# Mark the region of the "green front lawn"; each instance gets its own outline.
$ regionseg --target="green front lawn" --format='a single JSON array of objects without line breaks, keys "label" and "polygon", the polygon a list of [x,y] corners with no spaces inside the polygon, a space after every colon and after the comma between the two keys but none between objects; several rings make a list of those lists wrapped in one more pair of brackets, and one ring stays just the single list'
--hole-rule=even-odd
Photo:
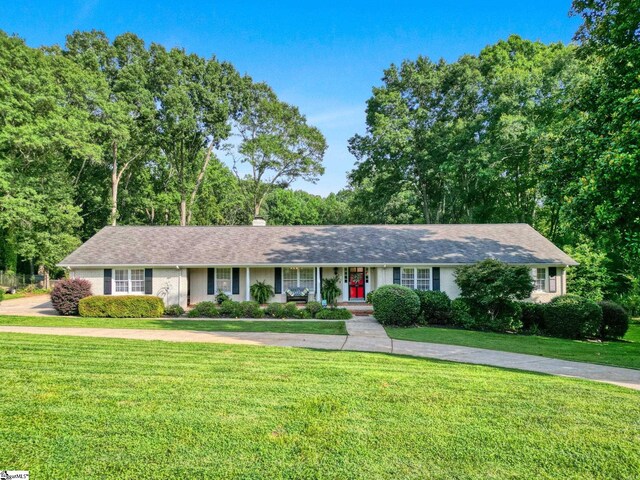
[{"label": "green front lawn", "polygon": [[33,478],[300,478],[466,478],[475,479],[536,478],[636,478],[640,467],[640,392],[604,384],[486,367],[368,353],[106,339],[0,334],[0,388],[4,395],[0,407],[0,459],[3,466],[30,471]]},{"label": "green front lawn", "polygon": [[626,367],[640,369],[640,323],[635,322],[631,324],[624,341],[595,342],[571,340],[531,335],[519,335],[473,331],[438,327],[427,327],[405,328],[386,327],[386,331],[391,338],[403,340],[456,345],[489,349],[536,355],[553,358]]},{"label": "green front lawn", "polygon": [[0,316],[0,325],[36,326],[47,327],[81,327],[104,328],[147,329],[188,330],[229,332],[261,332],[329,334],[346,335],[346,327],[344,321],[314,321],[310,320],[298,321],[271,321],[197,320],[146,319],[83,318],[79,317],[34,317],[12,316]]}]

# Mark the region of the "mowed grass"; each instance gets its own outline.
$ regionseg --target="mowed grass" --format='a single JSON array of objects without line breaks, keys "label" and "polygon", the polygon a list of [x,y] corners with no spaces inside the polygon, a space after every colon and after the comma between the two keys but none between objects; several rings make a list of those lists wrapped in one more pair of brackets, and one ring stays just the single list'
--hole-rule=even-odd
[{"label": "mowed grass", "polygon": [[295,349],[46,336],[0,333],[0,386],[3,396],[0,408],[0,463],[6,468],[30,470],[32,478],[132,479],[137,478],[331,478],[500,479],[511,478],[636,479],[640,470],[640,392],[599,383],[477,366],[379,354]]},{"label": "mowed grass", "polygon": [[386,327],[386,331],[391,338],[403,340],[457,345],[536,355],[553,358],[640,369],[640,323],[632,322],[626,335],[622,341],[611,341],[601,342],[572,340],[530,335],[518,335],[475,331],[436,327],[426,327],[402,328]]},{"label": "mowed grass", "polygon": [[261,332],[329,334],[346,335],[346,327],[343,321],[314,321],[310,320],[296,321],[256,321],[212,320],[188,320],[154,319],[91,318],[73,317],[34,317],[12,316],[0,316],[0,325],[55,327],[77,327],[171,330],[185,330],[231,332]]}]

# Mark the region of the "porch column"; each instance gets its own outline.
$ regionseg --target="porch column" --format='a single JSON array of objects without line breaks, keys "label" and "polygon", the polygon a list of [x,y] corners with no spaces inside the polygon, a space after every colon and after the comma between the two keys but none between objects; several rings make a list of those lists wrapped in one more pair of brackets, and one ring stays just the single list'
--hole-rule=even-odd
[{"label": "porch column", "polygon": [[246,271],[245,291],[245,300],[247,301],[251,300],[250,289],[250,268],[246,266],[245,273]]},{"label": "porch column", "polygon": [[316,267],[316,291],[315,293],[316,301],[320,302],[322,299],[321,295],[320,274],[320,268],[322,267]]}]

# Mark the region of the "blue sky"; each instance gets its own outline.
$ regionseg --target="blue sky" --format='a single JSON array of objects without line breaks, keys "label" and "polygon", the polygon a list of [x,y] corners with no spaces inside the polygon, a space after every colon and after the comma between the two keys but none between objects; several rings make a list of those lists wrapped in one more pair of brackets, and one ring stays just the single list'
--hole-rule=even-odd
[{"label": "blue sky", "polygon": [[381,72],[391,64],[422,55],[453,60],[465,53],[476,54],[485,46],[514,33],[531,40],[570,42],[580,20],[568,16],[570,0],[399,1],[305,2],[216,1],[200,0],[114,1],[98,0],[78,1],[22,0],[4,3],[0,17],[0,29],[22,36],[31,47],[64,42],[65,35],[75,30],[100,29],[112,37],[126,31],[133,31],[147,41],[161,43],[168,47],[178,46],[205,56],[213,55],[233,63],[239,71],[271,85],[282,99],[299,107],[312,124],[320,128],[328,140],[329,148],[325,157],[326,175],[315,185],[301,183],[294,186],[323,196],[345,186],[346,173],[352,168],[354,160],[347,150],[347,139],[365,129],[364,108],[372,87],[380,84]]}]

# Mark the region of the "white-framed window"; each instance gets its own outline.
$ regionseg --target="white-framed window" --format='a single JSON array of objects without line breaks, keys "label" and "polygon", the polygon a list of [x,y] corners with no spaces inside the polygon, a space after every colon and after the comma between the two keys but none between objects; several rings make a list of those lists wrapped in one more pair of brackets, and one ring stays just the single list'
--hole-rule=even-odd
[{"label": "white-framed window", "polygon": [[115,294],[144,294],[145,290],[145,278],[144,269],[115,269],[113,278],[114,286],[113,290]]},{"label": "white-framed window", "polygon": [[416,289],[425,291],[431,289],[431,268],[417,268],[416,273]]},{"label": "white-framed window", "polygon": [[231,294],[232,290],[232,268],[215,268],[216,281],[216,293],[221,291],[227,294]]},{"label": "white-framed window", "polygon": [[402,285],[415,290],[431,290],[431,268],[403,267],[401,270],[401,285]]},{"label": "white-framed window", "polygon": [[402,268],[401,273],[401,285],[405,286],[414,290],[415,286],[415,268]]},{"label": "white-framed window", "polygon": [[315,279],[315,268],[302,268],[298,270],[299,274],[299,282],[298,286],[302,288],[306,288],[312,292],[314,291]]},{"label": "white-framed window", "polygon": [[315,292],[315,269],[312,267],[291,267],[282,269],[282,284],[283,292],[290,288],[307,288],[311,292]]},{"label": "white-framed window", "polygon": [[547,268],[536,268],[533,270],[534,278],[534,290],[537,291],[542,291],[542,292],[546,291]]}]

